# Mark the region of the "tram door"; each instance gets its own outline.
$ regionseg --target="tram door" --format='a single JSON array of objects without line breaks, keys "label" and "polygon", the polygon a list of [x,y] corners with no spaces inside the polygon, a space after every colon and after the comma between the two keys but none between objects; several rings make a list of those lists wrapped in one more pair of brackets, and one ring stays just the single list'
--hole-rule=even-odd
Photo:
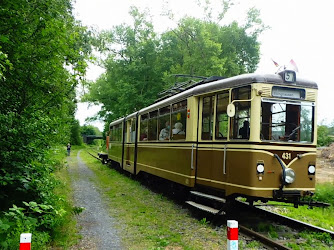
[{"label": "tram door", "polygon": [[124,153],[124,170],[131,172],[129,173],[134,173],[134,164],[135,144],[135,138],[136,134],[135,127],[136,129],[135,123],[136,125],[136,119],[134,118],[127,120],[126,124],[127,134],[125,143],[124,147],[125,152]]},{"label": "tram door", "polygon": [[216,95],[215,112],[215,118],[214,129],[215,133],[213,151],[213,155],[212,178],[213,186],[219,188],[225,188],[221,185],[227,181],[227,172],[228,174],[227,165],[227,143],[229,122],[229,118],[227,114],[227,107],[229,103],[229,91],[225,91]]},{"label": "tram door", "polygon": [[197,184],[208,185],[214,187],[218,187],[227,181],[227,172],[226,165],[227,149],[228,125],[227,106],[229,102],[229,91],[224,91],[224,92],[202,98],[200,111],[202,115],[200,115],[201,126],[199,126],[198,137],[199,135],[197,175],[196,180]]},{"label": "tram door", "polygon": [[213,154],[213,126],[214,112],[215,94],[210,96],[206,96],[201,98],[200,105],[199,126],[198,137],[197,161],[196,184],[210,186],[212,176]]}]

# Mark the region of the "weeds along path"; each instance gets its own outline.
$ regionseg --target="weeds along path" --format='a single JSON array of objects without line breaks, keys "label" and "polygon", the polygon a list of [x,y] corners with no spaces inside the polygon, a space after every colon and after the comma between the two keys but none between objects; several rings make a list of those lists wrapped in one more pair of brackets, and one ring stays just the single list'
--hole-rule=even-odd
[{"label": "weeds along path", "polygon": [[98,189],[94,184],[96,177],[95,175],[80,158],[81,149],[77,154],[76,159],[72,156],[68,157],[69,167],[69,173],[72,180],[72,184],[74,200],[74,204],[75,206],[84,208],[83,212],[77,215],[77,225],[80,231],[82,238],[80,242],[74,249],[122,249],[121,242],[118,233],[114,227],[114,220],[108,213],[106,206]]}]

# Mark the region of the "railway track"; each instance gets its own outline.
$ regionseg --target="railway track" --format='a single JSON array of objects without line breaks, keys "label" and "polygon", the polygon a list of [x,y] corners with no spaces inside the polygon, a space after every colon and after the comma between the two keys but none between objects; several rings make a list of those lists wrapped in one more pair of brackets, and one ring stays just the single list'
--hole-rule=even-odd
[{"label": "railway track", "polygon": [[[226,216],[231,216],[235,219],[239,221],[239,225],[240,232],[245,234],[259,241],[269,248],[274,249],[291,249],[284,244],[291,241],[287,236],[275,237],[269,236],[273,228],[283,231],[283,235],[290,235],[292,236],[297,235],[301,232],[306,231],[311,232],[324,233],[329,234],[333,241],[334,237],[334,232],[326,229],[322,228],[294,219],[290,218],[286,216],[275,213],[256,206],[251,206],[244,202],[236,201],[235,206],[232,212]],[[261,225],[264,230],[260,233],[258,229]],[[279,236],[280,232],[277,233],[274,229],[274,234],[278,234],[275,236]]]},{"label": "railway track", "polygon": [[259,241],[265,246],[270,249],[281,249],[285,250],[286,249],[290,249],[282,244],[275,241],[249,228],[242,225],[239,225],[239,229],[240,233],[247,235],[247,236]]},{"label": "railway track", "polygon": [[308,223],[301,221],[282,215],[264,209],[258,206],[250,206],[246,203],[239,201],[237,201],[238,206],[243,208],[241,209],[246,209],[247,211],[251,210],[268,218],[269,218],[274,221],[300,230],[307,230],[315,232],[323,233],[327,233],[332,237],[330,238],[334,239],[334,232],[323,228],[318,227]]},{"label": "railway track", "polygon": [[[215,218],[213,219],[222,225],[227,223],[225,221],[231,219],[239,221],[239,233],[245,235],[260,242],[268,249],[291,249],[285,245],[288,243],[295,243],[292,241],[297,241],[303,243],[303,239],[298,235],[302,232],[310,232],[325,233],[329,235],[333,241],[334,237],[334,232],[326,229],[322,228],[272,212],[266,210],[260,207],[255,206],[251,206],[247,203],[236,200],[229,204],[222,198],[204,194],[203,193],[191,191],[193,201],[187,201],[188,204],[201,210],[208,214],[210,213],[217,217],[219,213],[219,219]],[[220,206],[216,204],[221,203],[220,207],[226,207],[224,211],[218,209]]]},{"label": "railway track", "polygon": [[97,154],[97,152],[93,152],[93,153],[88,151],[87,149],[86,152],[93,157],[99,160],[102,160],[100,158],[96,156]]}]

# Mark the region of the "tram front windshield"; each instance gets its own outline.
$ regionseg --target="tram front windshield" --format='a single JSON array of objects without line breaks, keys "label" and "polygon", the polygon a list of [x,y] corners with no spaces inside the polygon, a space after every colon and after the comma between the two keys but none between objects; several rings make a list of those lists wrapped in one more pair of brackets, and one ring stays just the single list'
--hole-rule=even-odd
[{"label": "tram front windshield", "polygon": [[302,102],[288,101],[269,99],[262,99],[261,120],[261,140],[293,142],[308,143],[313,142],[314,136],[314,103],[310,102]]}]

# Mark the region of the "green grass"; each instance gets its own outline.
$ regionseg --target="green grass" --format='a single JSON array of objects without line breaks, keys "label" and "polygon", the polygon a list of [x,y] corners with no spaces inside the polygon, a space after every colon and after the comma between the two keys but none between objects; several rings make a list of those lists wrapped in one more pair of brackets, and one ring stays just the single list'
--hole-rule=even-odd
[{"label": "green grass", "polygon": [[294,241],[288,243],[287,246],[293,249],[305,249],[309,250],[314,249],[333,249],[333,242],[330,235],[325,233],[320,233],[304,231],[296,235]]},{"label": "green grass", "polygon": [[110,208],[110,214],[118,221],[117,227],[122,237],[123,243],[127,249],[166,249],[203,249],[226,249],[226,228],[222,227],[216,228],[209,224],[205,218],[199,221],[192,217],[187,210],[169,200],[163,195],[154,193],[139,183],[102,164],[83,151],[80,156],[95,173],[97,176],[96,184],[100,187],[105,196]]}]

